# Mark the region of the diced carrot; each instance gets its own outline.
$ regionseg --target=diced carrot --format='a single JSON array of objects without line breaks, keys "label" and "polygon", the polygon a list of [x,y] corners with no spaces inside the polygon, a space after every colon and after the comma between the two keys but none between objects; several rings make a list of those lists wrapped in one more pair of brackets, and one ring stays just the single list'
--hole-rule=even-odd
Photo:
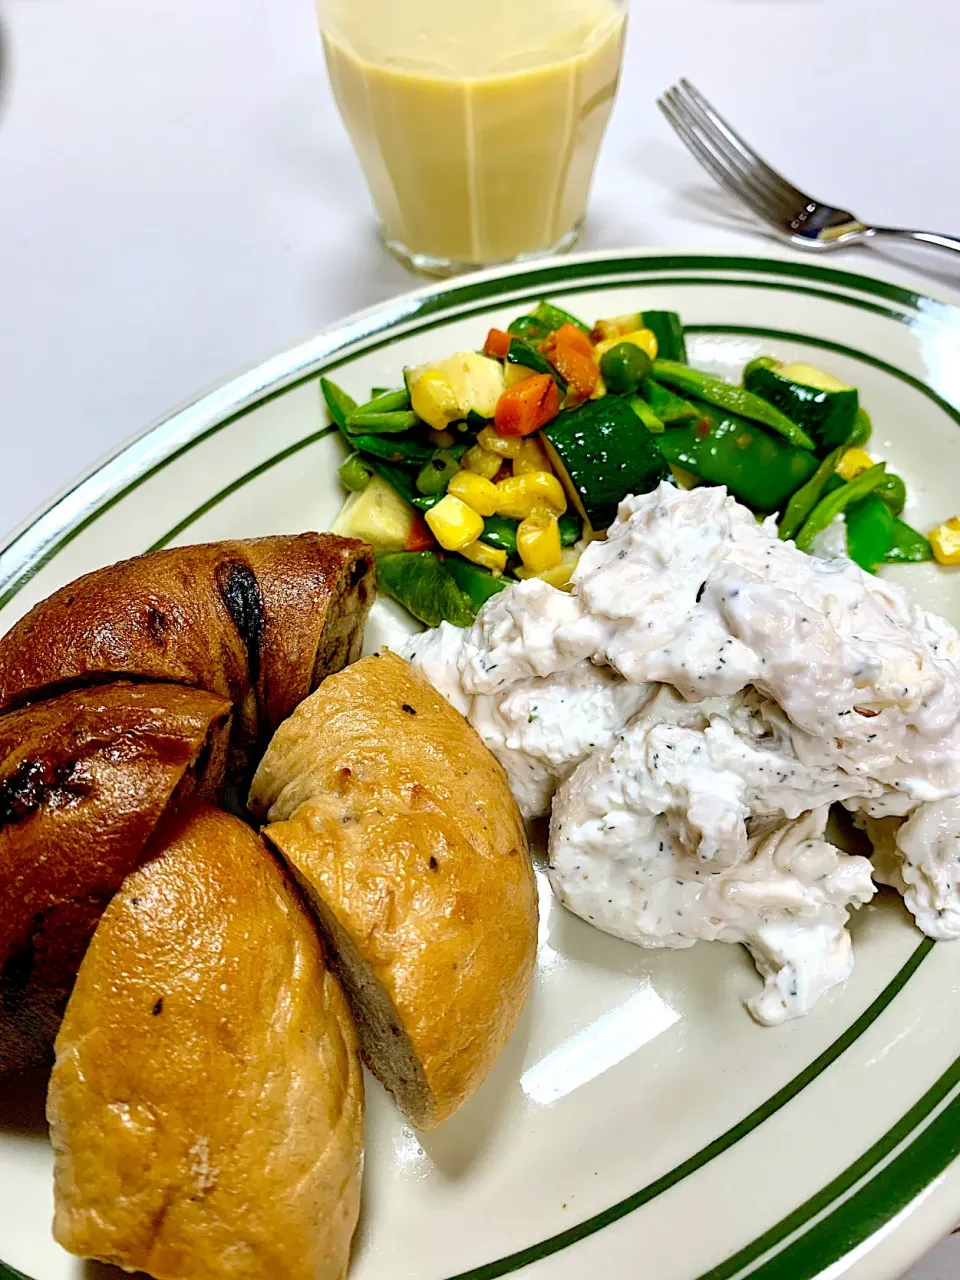
[{"label": "diced carrot", "polygon": [[594,349],[589,336],[570,324],[563,326],[550,337],[547,355],[561,376],[568,384],[575,400],[584,401],[590,398],[596,388],[599,378],[599,368],[594,358]]},{"label": "diced carrot", "polygon": [[511,335],[498,329],[494,328],[489,331],[483,350],[483,354],[494,359],[506,359],[511,345]]},{"label": "diced carrot", "polygon": [[497,403],[494,422],[497,431],[504,436],[527,436],[537,431],[555,418],[560,410],[560,400],[555,380],[550,375],[540,374],[526,379],[504,392]]},{"label": "diced carrot", "polygon": [[435,549],[436,543],[424,519],[419,513],[415,513],[403,549],[408,552],[421,552]]}]

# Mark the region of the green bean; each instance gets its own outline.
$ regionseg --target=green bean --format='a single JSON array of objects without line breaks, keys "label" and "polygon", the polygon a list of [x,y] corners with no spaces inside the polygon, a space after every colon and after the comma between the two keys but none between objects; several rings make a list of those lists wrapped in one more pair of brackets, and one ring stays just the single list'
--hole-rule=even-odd
[{"label": "green bean", "polygon": [[339,469],[339,477],[344,487],[351,492],[363,492],[368,486],[374,472],[363,460],[360,454],[355,452],[344,461]]},{"label": "green bean", "polygon": [[382,392],[363,405],[358,407],[348,417],[348,426],[351,425],[350,416],[377,413],[388,413],[409,410],[411,402],[409,393],[406,388]]},{"label": "green bean", "polygon": [[352,398],[333,382],[321,377],[320,382],[321,390],[333,422],[344,432],[347,428],[347,416],[356,409],[356,403]]},{"label": "green bean", "polygon": [[630,399],[630,406],[643,424],[651,433],[659,435],[665,431],[665,424],[657,415],[649,404],[640,395]]},{"label": "green bean", "polygon": [[393,434],[407,431],[418,425],[419,420],[413,411],[363,412],[355,410],[347,417],[347,430],[378,434]]},{"label": "green bean", "polygon": [[858,501],[874,490],[884,477],[886,469],[883,462],[863,472],[842,487],[826,495],[816,506],[801,529],[795,540],[797,548],[806,552],[819,534],[825,531],[836,517],[840,514],[852,503]]},{"label": "green bean", "polygon": [[779,523],[779,538],[786,541],[794,538],[822,496],[825,486],[834,474],[845,449],[842,445],[833,451],[820,465],[814,474],[791,498]]},{"label": "green bean", "polygon": [[680,363],[657,359],[653,367],[654,377],[676,387],[685,394],[695,396],[713,405],[731,411],[760,424],[781,435],[798,448],[814,450],[814,442],[799,426],[759,396]]}]

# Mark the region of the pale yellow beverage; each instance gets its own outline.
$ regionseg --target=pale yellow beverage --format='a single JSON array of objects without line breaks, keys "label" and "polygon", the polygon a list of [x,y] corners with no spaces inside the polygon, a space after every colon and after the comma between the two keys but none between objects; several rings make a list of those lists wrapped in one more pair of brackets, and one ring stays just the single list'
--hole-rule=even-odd
[{"label": "pale yellow beverage", "polygon": [[621,64],[626,18],[625,0],[317,0],[333,92],[364,169],[389,245],[417,266],[442,272],[472,265],[499,263],[565,246],[576,237],[583,218],[601,140],[615,97]]}]

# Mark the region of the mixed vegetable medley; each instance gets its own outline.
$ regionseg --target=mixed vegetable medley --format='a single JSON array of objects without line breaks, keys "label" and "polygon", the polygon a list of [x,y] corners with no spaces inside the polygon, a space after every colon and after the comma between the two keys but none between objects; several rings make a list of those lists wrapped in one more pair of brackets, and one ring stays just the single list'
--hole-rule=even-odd
[{"label": "mixed vegetable medley", "polygon": [[402,389],[375,388],[362,406],[325,378],[320,383],[330,414],[351,451],[339,471],[348,496],[333,531],[369,541],[377,551],[380,586],[426,625],[469,625],[485,601],[516,579],[538,577],[561,589],[568,586],[582,549],[610,525],[624,496],[645,493],[670,476],[679,486],[721,485],[761,518],[776,514],[781,537],[808,551],[827,530],[845,529],[847,554],[869,572],[883,562],[960,561],[960,517],[937,527],[928,539],[899,518],[907,498],[904,481],[866,451],[872,424],[855,388],[812,366],[762,356],[746,365],[740,387],[689,366],[682,322],[672,311],[646,311],[598,321],[594,328],[546,300],[503,330],[491,329],[481,352],[463,351],[405,372]]}]

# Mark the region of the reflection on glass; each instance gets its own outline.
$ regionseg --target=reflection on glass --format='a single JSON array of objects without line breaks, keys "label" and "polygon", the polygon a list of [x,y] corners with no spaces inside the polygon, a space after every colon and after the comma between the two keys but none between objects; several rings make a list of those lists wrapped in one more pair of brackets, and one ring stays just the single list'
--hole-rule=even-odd
[{"label": "reflection on glass", "polygon": [[624,1002],[550,1052],[521,1077],[521,1087],[528,1098],[542,1105],[548,1105],[569,1094],[609,1070],[673,1026],[681,1017],[680,1013],[667,1003],[648,982]]}]

